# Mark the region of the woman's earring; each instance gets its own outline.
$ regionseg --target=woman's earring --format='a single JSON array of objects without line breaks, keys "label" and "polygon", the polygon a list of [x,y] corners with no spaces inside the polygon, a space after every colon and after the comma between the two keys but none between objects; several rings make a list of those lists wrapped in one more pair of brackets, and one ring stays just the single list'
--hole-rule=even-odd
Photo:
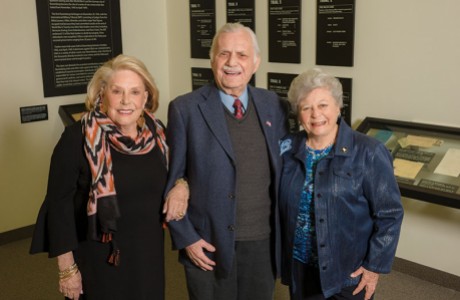
[{"label": "woman's earring", "polygon": [[144,110],[142,110],[141,114],[137,121],[137,125],[141,128],[143,128],[145,124]]}]

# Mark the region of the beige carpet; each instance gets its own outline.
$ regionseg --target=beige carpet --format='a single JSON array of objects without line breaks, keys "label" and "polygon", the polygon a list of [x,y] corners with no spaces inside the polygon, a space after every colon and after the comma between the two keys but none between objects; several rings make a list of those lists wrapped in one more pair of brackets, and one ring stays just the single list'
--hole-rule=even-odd
[{"label": "beige carpet", "polygon": [[[64,299],[58,292],[57,279],[57,269],[54,259],[48,259],[46,254],[32,255],[27,254],[31,239],[25,239],[0,246],[0,300],[45,300]],[[389,275],[382,276],[377,291],[375,300],[460,300],[460,292],[442,287],[399,272],[394,271]],[[166,300],[187,300],[183,268],[177,261],[177,253],[170,251],[170,241],[168,236],[166,240],[166,282]],[[287,288],[277,283],[274,300],[289,300]]]}]

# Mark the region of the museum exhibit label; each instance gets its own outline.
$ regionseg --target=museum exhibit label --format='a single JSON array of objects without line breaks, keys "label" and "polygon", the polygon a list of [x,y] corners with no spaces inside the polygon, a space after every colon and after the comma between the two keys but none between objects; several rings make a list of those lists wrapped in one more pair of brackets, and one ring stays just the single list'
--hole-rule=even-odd
[{"label": "museum exhibit label", "polygon": [[250,28],[255,32],[255,0],[237,0],[239,1],[231,0],[227,0],[227,22],[232,23],[240,23]]},{"label": "museum exhibit label", "polygon": [[301,0],[269,0],[268,12],[269,16],[269,62],[292,63],[301,63]]},{"label": "museum exhibit label", "polygon": [[354,39],[355,17],[355,0],[317,0],[316,56],[316,65],[346,66],[353,66],[354,62]]},{"label": "museum exhibit label", "polygon": [[216,21],[215,0],[190,0],[190,36],[191,54],[191,58],[202,58],[204,59],[209,58],[209,53],[214,35],[216,31]]},{"label": "museum exhibit label", "polygon": [[28,123],[32,122],[48,120],[48,109],[46,104],[42,105],[36,105],[32,106],[20,107],[20,113],[21,123]]},{"label": "museum exhibit label", "polygon": [[120,13],[120,7],[119,0],[68,1],[64,0],[36,0],[36,4],[43,83],[45,97],[85,93],[87,84],[92,77],[96,69],[102,64],[122,52]]}]

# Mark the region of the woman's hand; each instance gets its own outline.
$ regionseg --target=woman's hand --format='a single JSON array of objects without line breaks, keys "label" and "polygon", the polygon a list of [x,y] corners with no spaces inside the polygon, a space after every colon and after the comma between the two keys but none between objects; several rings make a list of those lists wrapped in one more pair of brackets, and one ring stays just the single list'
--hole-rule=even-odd
[{"label": "woman's hand", "polygon": [[81,274],[82,273],[78,272],[76,274],[69,278],[65,280],[59,280],[59,289],[62,294],[66,297],[70,299],[79,299],[80,294],[82,294],[82,279]]},{"label": "woman's hand", "polygon": [[356,277],[360,275],[362,275],[361,279],[357,287],[353,292],[353,296],[359,293],[363,290],[363,287],[365,290],[365,295],[364,299],[367,300],[371,299],[371,298],[375,291],[378,282],[379,276],[379,274],[371,271],[366,270],[364,267],[360,267],[360,268],[351,274],[351,277]]},{"label": "woman's hand", "polygon": [[77,265],[76,267],[72,251],[58,256],[57,259],[60,279],[59,280],[59,291],[66,297],[70,299],[78,299],[83,292],[82,287],[82,278]]},{"label": "woman's hand", "polygon": [[169,192],[166,197],[165,203],[163,207],[163,212],[165,215],[165,220],[168,222],[172,220],[178,221],[182,219],[185,215],[187,211],[189,195],[189,190],[187,182],[182,179],[177,180],[175,185]]}]

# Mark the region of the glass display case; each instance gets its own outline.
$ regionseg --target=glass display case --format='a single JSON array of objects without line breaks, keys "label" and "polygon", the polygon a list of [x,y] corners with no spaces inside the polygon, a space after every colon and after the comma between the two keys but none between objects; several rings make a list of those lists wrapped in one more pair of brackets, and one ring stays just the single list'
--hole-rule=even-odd
[{"label": "glass display case", "polygon": [[366,117],[356,130],[378,139],[384,143],[393,156],[394,170],[402,196],[460,209],[460,128],[449,127],[411,122]]},{"label": "glass display case", "polygon": [[59,108],[58,112],[65,127],[75,122],[79,121],[82,115],[86,110],[85,104],[83,103],[76,103],[78,104],[61,105]]}]

